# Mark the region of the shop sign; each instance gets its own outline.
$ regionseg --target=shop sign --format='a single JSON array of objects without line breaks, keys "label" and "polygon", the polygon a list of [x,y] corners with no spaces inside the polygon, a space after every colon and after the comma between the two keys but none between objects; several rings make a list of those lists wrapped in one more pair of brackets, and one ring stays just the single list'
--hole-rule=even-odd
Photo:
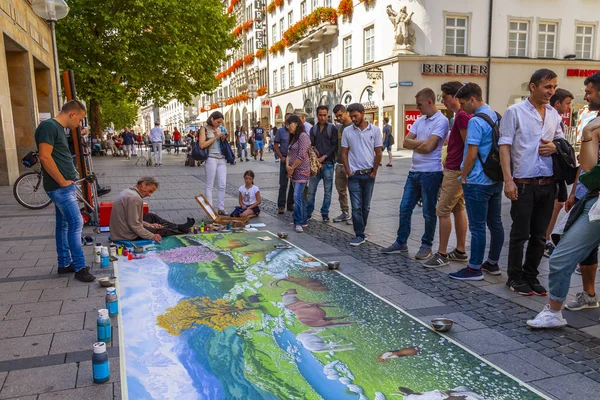
[{"label": "shop sign", "polygon": [[418,110],[405,110],[405,135],[406,137],[409,133],[415,121],[421,116],[421,112]]},{"label": "shop sign", "polygon": [[261,106],[264,107],[271,107],[271,100],[269,99],[265,99],[261,101]]},{"label": "shop sign", "polygon": [[570,108],[563,114],[561,114],[562,121],[565,126],[569,127],[571,124],[571,110]]},{"label": "shop sign", "polygon": [[459,75],[482,76],[488,76],[488,65],[483,65],[467,64],[463,65],[451,64],[437,64],[423,63],[421,69],[422,75],[435,75],[450,76]]},{"label": "shop sign", "polygon": [[400,85],[398,86],[408,87],[413,86],[413,82],[411,81],[401,81],[397,83]]},{"label": "shop sign", "polygon": [[265,4],[265,0],[255,0],[255,4],[254,6],[255,10],[254,27],[255,34],[256,48],[259,49],[266,47],[266,26],[264,22],[265,16],[264,10],[266,6]]},{"label": "shop sign", "polygon": [[336,89],[336,85],[335,81],[332,81],[328,82],[320,82],[320,87],[321,91],[335,91]]},{"label": "shop sign", "polygon": [[588,77],[593,75],[598,72],[600,72],[600,70],[596,69],[595,70],[591,69],[567,69],[566,77]]},{"label": "shop sign", "polygon": [[373,109],[377,109],[378,107],[374,101],[366,101],[368,102],[363,102],[362,104],[365,110]]}]

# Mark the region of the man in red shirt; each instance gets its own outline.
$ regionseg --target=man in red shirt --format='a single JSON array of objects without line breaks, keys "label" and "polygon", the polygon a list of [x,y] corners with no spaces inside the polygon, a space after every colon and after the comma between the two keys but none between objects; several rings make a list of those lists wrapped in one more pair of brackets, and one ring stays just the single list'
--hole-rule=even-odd
[{"label": "man in red shirt", "polygon": [[[457,81],[445,82],[441,87],[442,93],[442,102],[446,108],[453,111],[455,115],[448,141],[447,150],[447,155],[444,167],[442,184],[436,212],[439,219],[439,245],[438,252],[423,265],[427,267],[438,267],[448,265],[450,260],[464,262],[469,261],[466,252],[466,234],[468,226],[462,187],[459,178],[461,174],[461,166],[464,150],[464,141],[466,136],[468,120],[472,117],[461,109],[459,100],[454,97],[463,84]],[[447,253],[448,242],[452,231],[452,222],[449,214],[454,214],[457,248],[451,252]]]},{"label": "man in red shirt", "polygon": [[179,153],[179,146],[181,143],[181,135],[177,128],[176,127],[173,133],[173,137],[175,148],[175,153]]}]

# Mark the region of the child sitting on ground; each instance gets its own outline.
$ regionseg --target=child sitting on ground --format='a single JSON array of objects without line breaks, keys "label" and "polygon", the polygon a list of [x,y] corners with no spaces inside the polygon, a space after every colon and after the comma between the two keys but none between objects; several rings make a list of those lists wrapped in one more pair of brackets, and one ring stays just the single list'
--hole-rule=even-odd
[{"label": "child sitting on ground", "polygon": [[245,217],[252,218],[258,216],[260,213],[261,196],[258,187],[254,185],[254,178],[255,176],[252,170],[249,170],[244,173],[244,178],[245,184],[239,187],[239,206],[236,207],[231,214],[232,217]]}]

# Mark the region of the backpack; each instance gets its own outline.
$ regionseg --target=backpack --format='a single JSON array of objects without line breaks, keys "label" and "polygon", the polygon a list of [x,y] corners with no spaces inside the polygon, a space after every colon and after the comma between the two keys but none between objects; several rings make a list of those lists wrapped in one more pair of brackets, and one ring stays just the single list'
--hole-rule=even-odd
[{"label": "backpack", "polygon": [[473,117],[481,118],[487,122],[492,129],[492,146],[486,160],[484,162],[478,152],[478,158],[482,165],[484,173],[492,180],[498,182],[503,182],[503,174],[500,161],[499,141],[500,135],[499,126],[501,118],[502,118],[500,114],[496,112],[497,122],[494,122],[487,114],[479,113],[474,114]]}]

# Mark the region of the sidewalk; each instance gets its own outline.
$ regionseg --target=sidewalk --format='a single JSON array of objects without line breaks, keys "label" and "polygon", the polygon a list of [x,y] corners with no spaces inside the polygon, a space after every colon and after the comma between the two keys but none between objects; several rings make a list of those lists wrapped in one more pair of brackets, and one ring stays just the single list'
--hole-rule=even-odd
[{"label": "sidewalk", "polygon": [[[243,182],[243,171],[253,169],[263,198],[263,211],[257,222],[265,222],[269,231],[290,231],[290,241],[322,260],[341,260],[341,271],[379,295],[396,304],[414,316],[427,322],[435,316],[444,315],[457,321],[450,337],[516,377],[556,399],[597,399],[600,393],[600,309],[563,313],[571,325],[563,330],[533,331],[526,328],[525,320],[535,316],[547,298],[517,296],[504,287],[510,218],[508,201],[504,200],[503,217],[507,238],[500,262],[504,274],[499,277],[486,276],[484,281],[466,283],[448,280],[447,273],[463,267],[457,264],[435,270],[422,268],[418,262],[398,255],[387,256],[380,253],[381,247],[393,243],[398,225],[398,208],[405,179],[410,167],[410,151],[395,152],[394,168],[382,168],[376,183],[368,229],[369,242],[358,248],[349,246],[353,227],[343,224],[323,223],[316,217],[303,234],[295,234],[288,225],[291,214],[277,215],[278,167],[269,153],[265,162],[251,161],[228,167],[228,194],[225,207],[230,211],[237,202],[237,189]],[[0,187],[0,255],[0,399],[120,399],[118,329],[114,320],[113,341],[110,346],[111,382],[103,385],[93,385],[91,375],[91,346],[95,341],[96,310],[104,306],[104,291],[95,284],[84,284],[67,277],[57,277],[54,243],[54,211],[52,207],[37,211],[28,210],[16,204],[10,187]],[[193,196],[204,191],[204,167],[183,167],[184,156],[164,154],[163,168],[135,166],[135,159],[96,157],[94,163],[102,184],[111,186],[113,191],[102,200],[111,200],[143,175],[154,175],[162,184],[149,201],[151,211],[176,222],[190,216],[199,220],[204,218]],[[413,217],[413,230],[409,244],[411,256],[418,250],[424,227],[421,211],[417,208]],[[547,284],[548,264],[545,258],[540,268],[542,284]],[[581,277],[574,275],[570,294],[581,291]],[[334,189],[331,216],[339,214],[337,195]],[[93,265],[94,272],[98,276],[108,276],[112,272]],[[96,236],[106,246],[108,233]],[[90,265],[92,247],[86,247],[86,257]],[[317,197],[317,210],[321,203],[322,188]],[[94,236],[87,226],[85,232]]]}]

